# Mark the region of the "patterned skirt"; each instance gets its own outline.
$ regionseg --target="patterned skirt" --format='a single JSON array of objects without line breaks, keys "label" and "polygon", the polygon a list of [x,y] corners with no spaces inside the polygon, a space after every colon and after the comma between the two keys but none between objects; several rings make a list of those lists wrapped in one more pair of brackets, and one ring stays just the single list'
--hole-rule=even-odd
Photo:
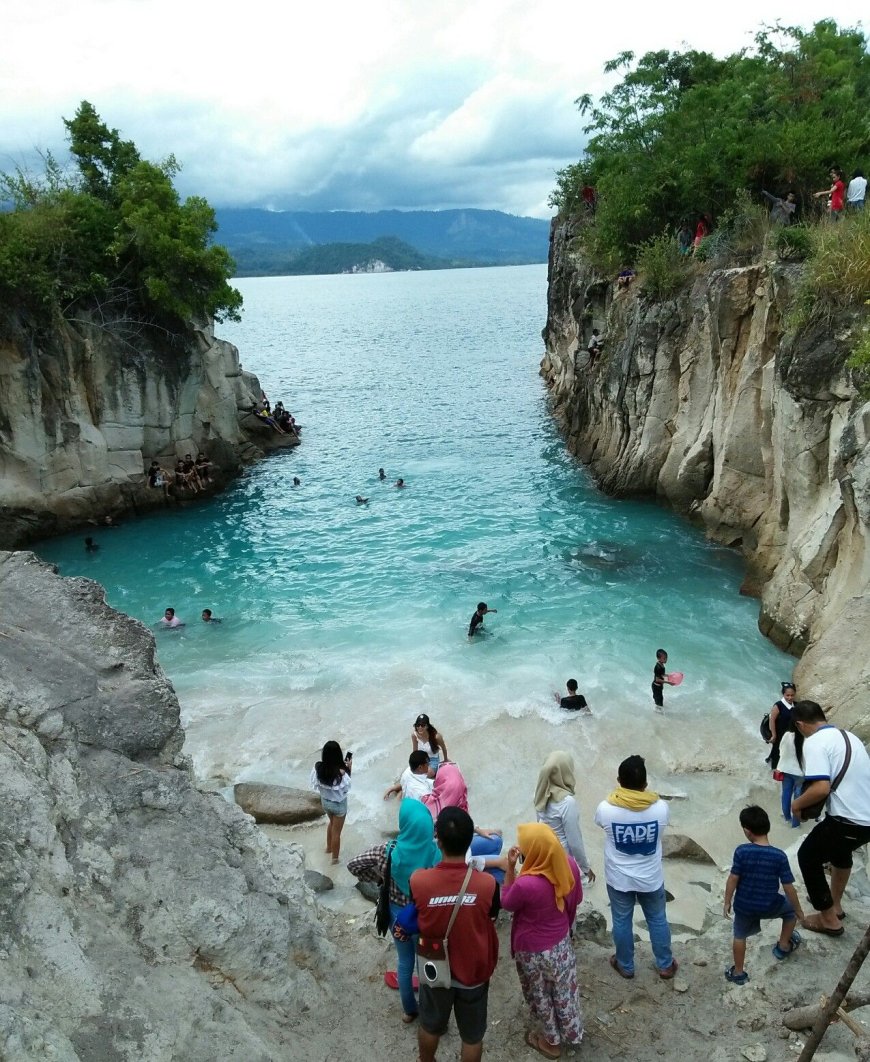
[{"label": "patterned skirt", "polygon": [[542,1033],[551,1044],[567,1043],[579,1044],[583,1036],[583,1023],[577,978],[575,953],[570,937],[566,937],[552,948],[542,952],[516,952],[514,957],[522,991],[534,1017],[540,1023]]}]

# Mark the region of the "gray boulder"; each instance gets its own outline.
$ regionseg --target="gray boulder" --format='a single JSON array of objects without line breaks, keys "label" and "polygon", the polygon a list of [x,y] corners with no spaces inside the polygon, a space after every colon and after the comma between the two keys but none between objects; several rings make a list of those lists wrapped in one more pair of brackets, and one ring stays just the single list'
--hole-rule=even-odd
[{"label": "gray boulder", "polygon": [[663,858],[681,859],[707,865],[716,866],[715,862],[708,852],[692,839],[684,835],[667,832],[663,835],[662,842]]},{"label": "gray boulder", "polygon": [[239,783],[234,786],[234,797],[237,804],[248,814],[253,816],[256,822],[283,825],[292,825],[315,820],[325,815],[319,798],[315,793],[293,788],[261,783]]}]

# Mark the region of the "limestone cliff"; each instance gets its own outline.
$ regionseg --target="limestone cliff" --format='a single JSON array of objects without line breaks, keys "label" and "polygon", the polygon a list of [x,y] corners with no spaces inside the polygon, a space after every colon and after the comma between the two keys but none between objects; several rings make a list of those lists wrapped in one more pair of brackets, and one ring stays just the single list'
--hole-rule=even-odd
[{"label": "limestone cliff", "polygon": [[330,966],[333,956],[301,876],[302,855],[294,846],[273,848],[246,814],[217,795],[199,792],[180,752],[182,741],[177,698],[155,659],[154,638],[141,624],[107,607],[101,588],[86,579],[62,580],[30,553],[0,553],[0,595],[5,604],[0,630],[0,1039],[0,1057],[9,1062],[40,1059],[98,1062],[242,1059],[253,1062],[292,1057],[292,1030],[302,1011],[324,996],[313,971]]},{"label": "limestone cliff", "polygon": [[[604,490],[617,495],[654,495],[701,523],[715,540],[740,547],[749,564],[745,591],[761,595],[760,628],[780,646],[802,656],[796,672],[801,693],[837,708],[870,738],[870,603],[866,595],[870,574],[870,405],[859,398],[845,366],[850,321],[788,337],[783,323],[799,267],[766,263],[699,274],[691,286],[663,303],[647,300],[638,288],[617,291],[575,256],[571,223],[553,223],[546,346],[542,367],[571,450],[587,463]],[[593,325],[604,332],[603,354],[592,368],[585,350]]]},{"label": "limestone cliff", "polygon": [[87,323],[59,323],[47,333],[8,317],[0,323],[0,547],[13,547],[31,539],[111,514],[163,505],[162,491],[147,488],[143,470],[152,459],[173,462],[188,452],[205,451],[224,482],[238,472],[240,461],[251,460],[276,443],[291,444],[297,440],[265,433],[259,423],[239,422],[262,392],[256,377],[241,370],[237,348],[214,337],[210,324],[199,327],[188,342],[169,344],[141,335],[122,337],[116,331]]}]

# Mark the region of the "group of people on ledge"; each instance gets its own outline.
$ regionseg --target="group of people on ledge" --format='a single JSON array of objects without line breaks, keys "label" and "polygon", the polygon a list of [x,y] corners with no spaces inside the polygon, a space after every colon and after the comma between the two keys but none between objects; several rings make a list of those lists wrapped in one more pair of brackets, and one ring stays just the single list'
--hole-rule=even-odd
[{"label": "group of people on ledge", "polygon": [[183,494],[197,494],[207,489],[214,481],[213,471],[215,467],[203,452],[199,452],[195,460],[190,453],[178,459],[173,470],[165,468],[156,460],[152,461],[146,473],[149,489],[162,490],[165,498],[172,496],[177,497]]},{"label": "group of people on ledge", "polygon": [[299,439],[301,430],[294,417],[284,406],[282,401],[276,402],[273,409],[268,399],[264,394],[262,399],[252,405],[251,413],[261,421],[267,424],[280,434],[285,435],[292,435]]},{"label": "group of people on ledge", "polygon": [[[519,825],[515,843],[502,852],[502,830],[480,828],[470,814],[466,782],[458,765],[448,760],[445,739],[425,714],[415,720],[408,769],[383,797],[401,794],[396,840],[376,842],[349,861],[347,868],[357,879],[385,886],[389,900],[389,930],[396,949],[397,971],[384,974],[387,983],[398,989],[404,1023],[417,1021],[420,1062],[432,1062],[452,1012],[461,1038],[463,1062],[480,1060],[487,1023],[488,987],[497,965],[499,944],[494,926],[501,910],[511,913],[511,953],[531,1019],[524,1042],[546,1058],[559,1058],[564,1044],[578,1044],[584,1035],[572,927],[584,890],[596,880],[586,855],[579,819],[574,762],[569,752],[553,751],[541,768],[533,797],[535,821]],[[723,915],[733,920],[731,956],[724,979],[739,987],[751,979],[746,967],[747,942],[768,920],[779,924],[772,954],[778,962],[792,957],[803,941],[797,927],[833,938],[844,936],[842,897],[852,869],[853,853],[870,841],[870,758],[859,737],[831,725],[818,703],[791,699],[779,703],[779,713],[801,737],[802,787],[793,792],[787,816],[821,818],[803,842],[797,855],[808,899],[816,914],[805,915],[786,854],[769,842],[770,818],[764,807],[749,805],[738,815],[742,841],[735,849],[724,890]],[[634,912],[639,905],[647,926],[656,977],[670,981],[678,972],[666,909],[662,836],[669,823],[669,805],[648,787],[645,760],[634,754],[618,764],[616,788],[597,806],[593,822],[604,831],[604,873],[615,947],[608,963],[615,975],[630,980],[636,978]],[[337,742],[328,742],[311,776],[329,818],[327,848],[336,864],[351,780],[352,754],[343,755]]]}]

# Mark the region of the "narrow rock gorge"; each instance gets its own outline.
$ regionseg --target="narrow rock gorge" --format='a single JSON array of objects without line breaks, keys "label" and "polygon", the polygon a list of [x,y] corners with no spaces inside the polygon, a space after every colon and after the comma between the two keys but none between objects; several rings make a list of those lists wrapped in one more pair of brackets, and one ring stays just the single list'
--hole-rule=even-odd
[{"label": "narrow rock gorge", "polygon": [[[552,230],[545,354],[541,367],[570,450],[587,465],[604,491],[620,496],[647,496],[660,499],[703,526],[712,539],[741,549],[748,566],[744,590],[761,598],[759,626],[776,644],[800,657],[795,673],[801,693],[838,708],[837,718],[870,738],[870,601],[866,595],[870,576],[870,404],[859,397],[846,364],[851,321],[843,320],[790,335],[785,322],[801,266],[768,262],[698,273],[693,283],[668,301],[650,301],[636,285],[620,291],[596,274],[577,252],[577,223],[556,220]],[[586,348],[593,325],[604,332],[603,354],[590,369]]]}]

